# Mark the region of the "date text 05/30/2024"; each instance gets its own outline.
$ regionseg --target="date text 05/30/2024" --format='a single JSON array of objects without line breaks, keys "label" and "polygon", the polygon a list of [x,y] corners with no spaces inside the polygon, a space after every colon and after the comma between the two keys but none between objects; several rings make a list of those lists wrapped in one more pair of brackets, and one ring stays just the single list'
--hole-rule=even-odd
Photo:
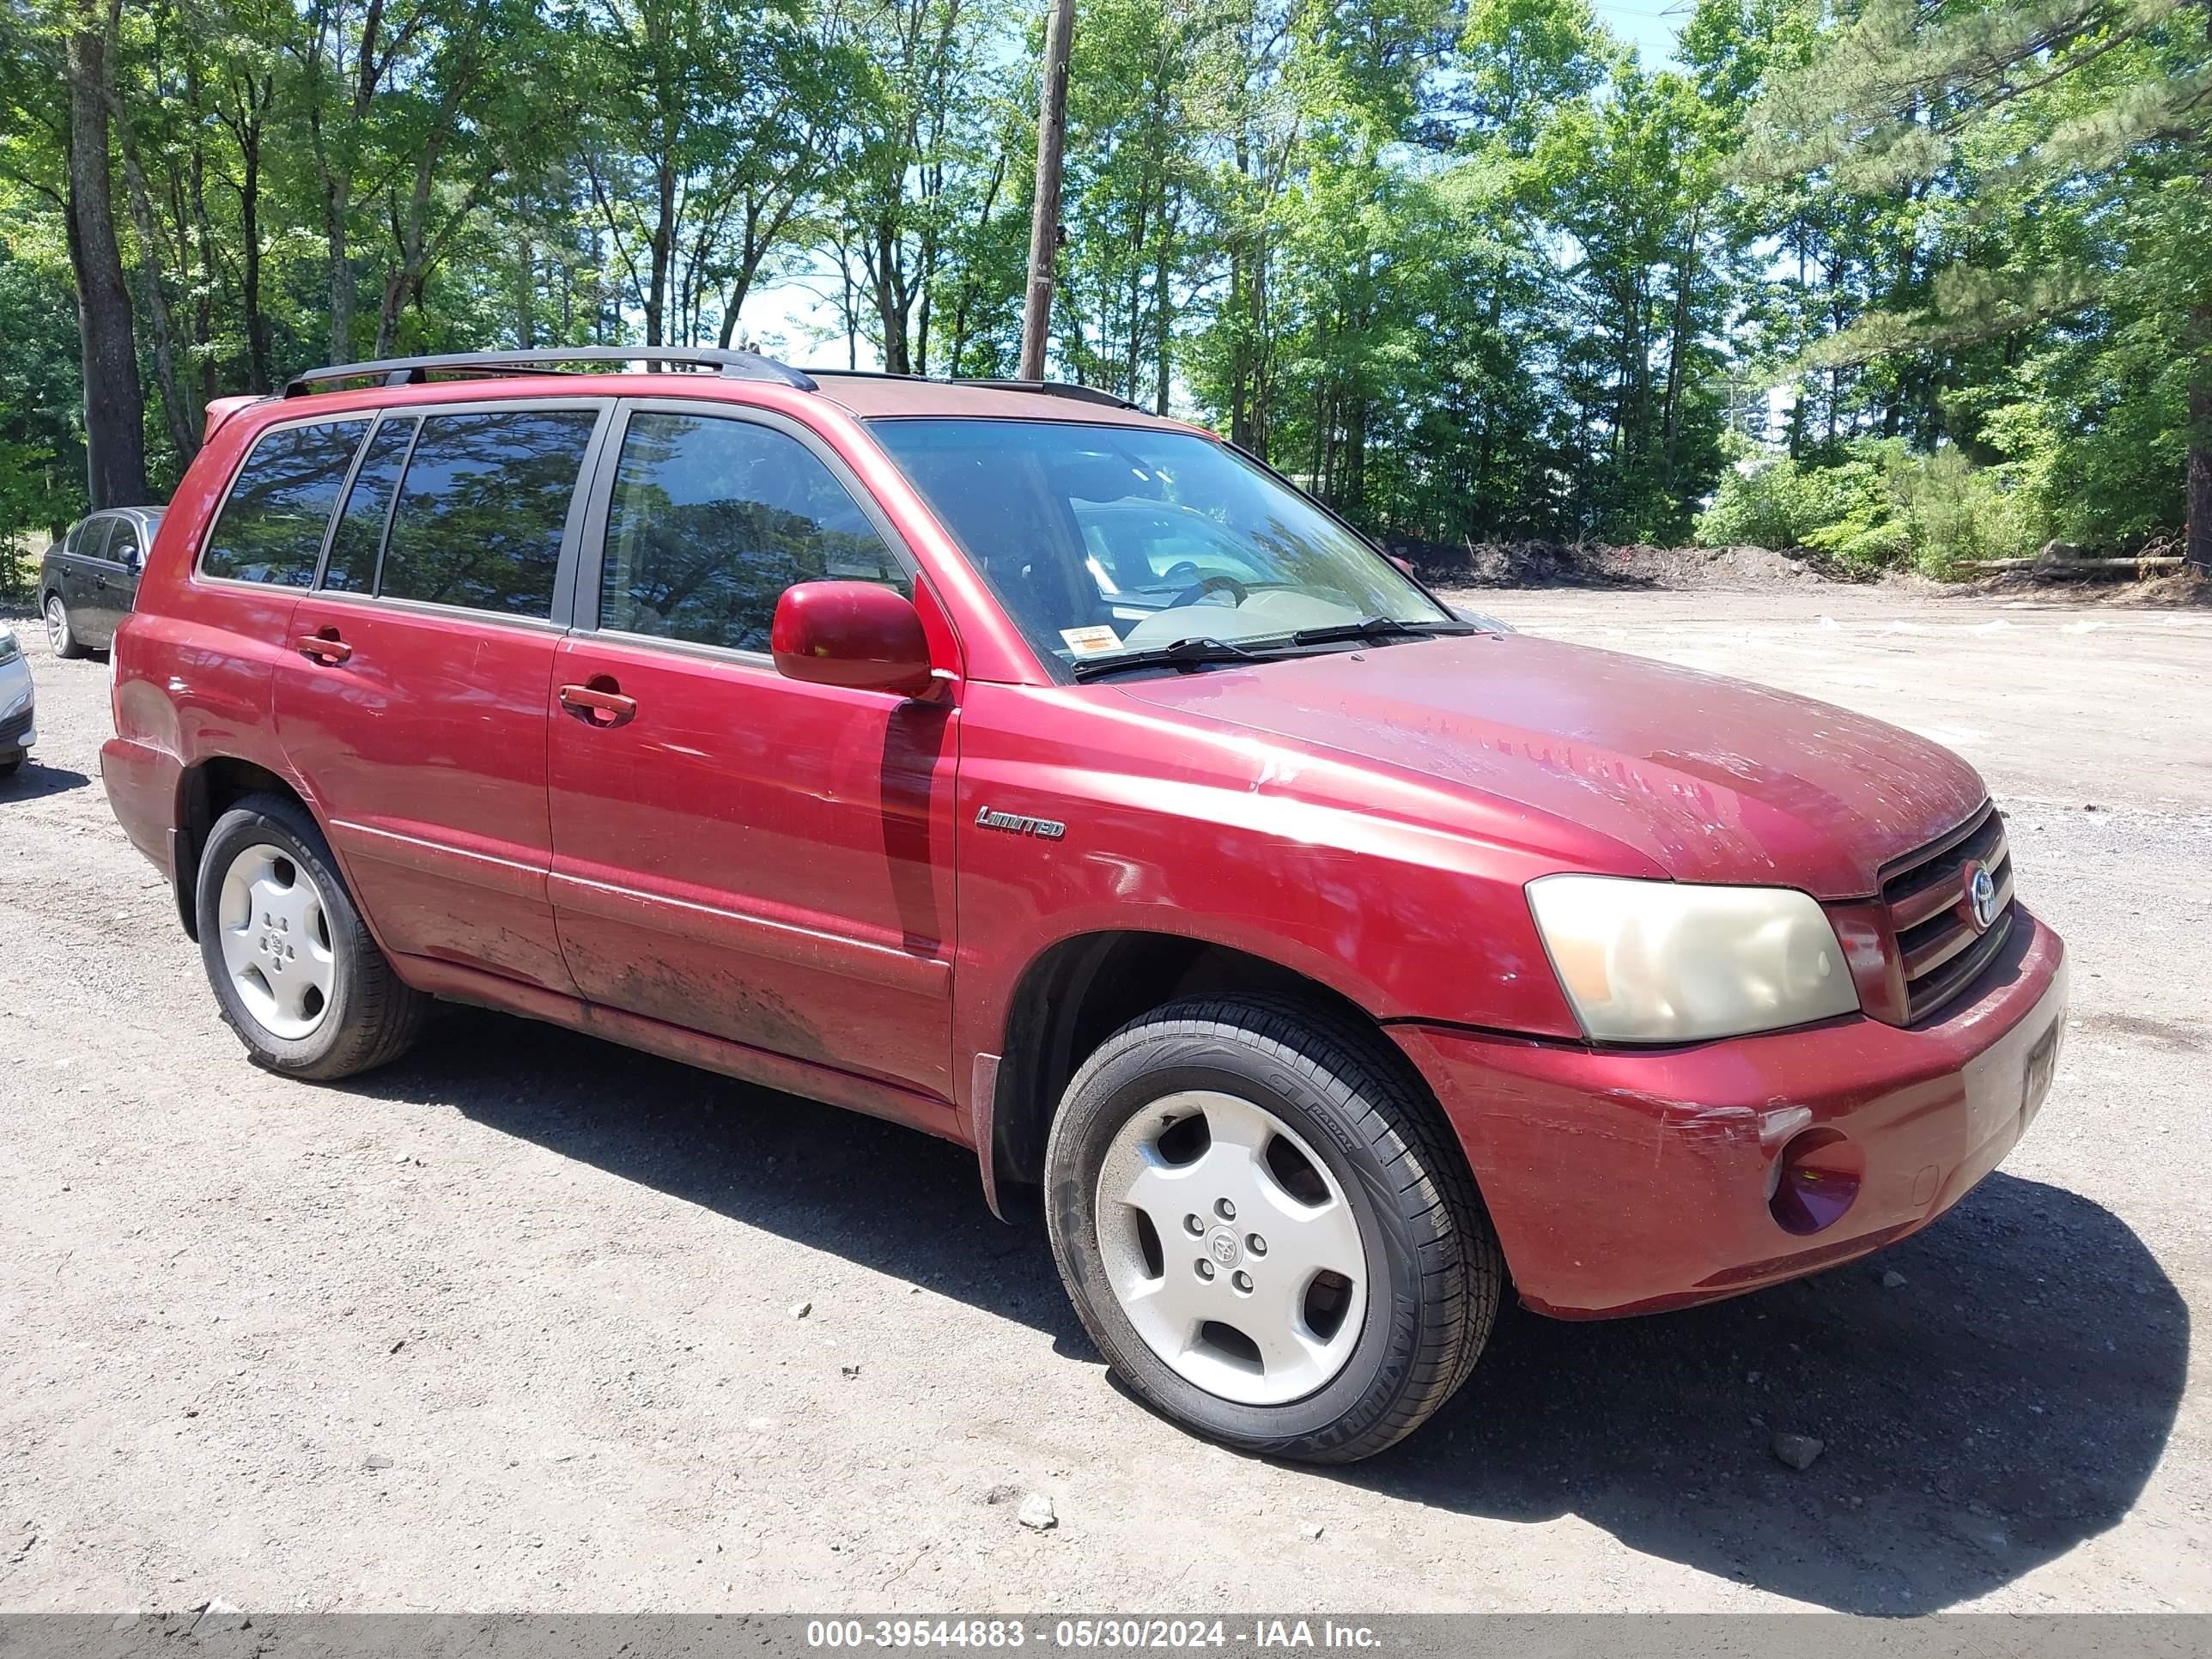
[{"label": "date text 05/30/2024", "polygon": [[1066,1650],[1141,1651],[1232,1648],[1261,1652],[1316,1650],[1357,1650],[1379,1647],[1381,1638],[1369,1626],[1324,1620],[1266,1619],[1247,1620],[1109,1618],[1060,1618],[1048,1625],[1013,1618],[958,1620],[946,1618],[811,1620],[805,1628],[807,1647],[830,1650],[936,1650],[947,1648],[1017,1649],[1030,1646]]}]

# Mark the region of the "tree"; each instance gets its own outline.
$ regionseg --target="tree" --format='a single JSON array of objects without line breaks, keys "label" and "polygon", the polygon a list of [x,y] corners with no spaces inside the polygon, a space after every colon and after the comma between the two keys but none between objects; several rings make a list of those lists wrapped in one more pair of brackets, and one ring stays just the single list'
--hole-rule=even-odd
[{"label": "tree", "polygon": [[[58,210],[65,228],[77,307],[88,500],[94,507],[138,504],[149,500],[143,385],[139,376],[136,325],[112,207],[112,73],[120,0],[65,0],[49,9],[11,6],[0,40],[0,106],[10,113],[8,169],[14,179]],[[58,109],[49,98],[55,86],[64,93]]]},{"label": "tree", "polygon": [[2212,11],[2172,0],[2039,0],[1999,12],[1955,1],[1873,0],[1802,68],[1778,78],[1759,110],[1752,177],[1801,177],[1853,191],[1936,185],[1966,204],[1974,230],[1928,284],[1924,300],[1877,309],[1824,342],[1807,361],[1836,366],[1868,363],[1913,350],[2053,339],[2052,327],[2094,328],[2118,344],[2153,333],[2173,347],[2179,382],[2145,389],[2154,399],[2178,393],[2178,407],[2149,424],[2171,428],[2185,453],[2186,550],[2191,563],[2212,571]]}]

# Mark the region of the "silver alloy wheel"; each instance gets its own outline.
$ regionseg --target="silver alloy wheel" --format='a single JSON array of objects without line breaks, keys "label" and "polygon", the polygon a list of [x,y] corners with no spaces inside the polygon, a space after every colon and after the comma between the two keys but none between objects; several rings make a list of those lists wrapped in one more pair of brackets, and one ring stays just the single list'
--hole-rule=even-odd
[{"label": "silver alloy wheel", "polygon": [[59,597],[56,595],[49,597],[45,611],[45,620],[52,647],[58,656],[67,648],[70,638],[65,607]]},{"label": "silver alloy wheel", "polygon": [[1116,1134],[1099,1167],[1096,1209],[1098,1243],[1106,1274],[1125,1316],[1154,1353],[1183,1379],[1223,1399],[1247,1406],[1278,1406],[1315,1394],[1340,1373],[1358,1345],[1365,1305],[1369,1270],[1357,1218],[1340,1183],[1309,1146],[1273,1113],[1242,1097],[1215,1091],[1185,1091],[1165,1097],[1134,1114]]},{"label": "silver alloy wheel", "polygon": [[221,952],[234,988],[252,1018],[277,1039],[297,1041],[311,1036],[326,1016],[336,982],[337,962],[322,897],[305,870],[286,852],[272,844],[255,843],[235,855],[223,878],[218,911]]}]

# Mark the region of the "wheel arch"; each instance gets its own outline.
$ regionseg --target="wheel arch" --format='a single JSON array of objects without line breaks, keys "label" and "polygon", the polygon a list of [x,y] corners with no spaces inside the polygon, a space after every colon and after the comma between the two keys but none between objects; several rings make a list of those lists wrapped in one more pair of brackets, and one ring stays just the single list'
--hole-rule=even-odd
[{"label": "wheel arch", "polygon": [[1196,995],[1253,994],[1291,1000],[1361,1040],[1380,1062],[1400,1073],[1421,1097],[1434,1100],[1428,1084],[1373,1014],[1343,993],[1278,961],[1200,938],[1158,931],[1121,929],[1094,932],[1064,939],[1044,950],[1026,967],[1010,1000],[994,1084],[990,1091],[988,1133],[977,1150],[994,1198],[1041,1185],[1046,1143],[1063,1094],[1076,1071],[1108,1036],[1130,1021],[1176,1000]]},{"label": "wheel arch", "polygon": [[192,763],[179,775],[174,820],[173,887],[180,921],[188,938],[198,941],[196,896],[201,851],[216,823],[236,801],[253,794],[268,793],[295,800],[313,817],[313,808],[293,781],[260,764],[232,756],[211,756]]}]

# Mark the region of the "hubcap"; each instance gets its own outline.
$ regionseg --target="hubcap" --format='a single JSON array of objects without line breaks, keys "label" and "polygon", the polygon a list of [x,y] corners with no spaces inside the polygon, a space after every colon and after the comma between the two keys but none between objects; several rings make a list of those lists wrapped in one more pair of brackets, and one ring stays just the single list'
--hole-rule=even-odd
[{"label": "hubcap", "polygon": [[296,1041],[313,1034],[327,1013],[336,978],[337,963],[322,898],[305,871],[278,847],[260,843],[239,852],[224,876],[220,901],[219,934],[222,957],[234,989],[256,1021],[279,1039]]},{"label": "hubcap", "polygon": [[1271,1111],[1235,1095],[1189,1091],[1164,1097],[1132,1116],[1109,1146],[1097,1183],[1097,1229],[1106,1273],[1121,1308],[1152,1351],[1182,1377],[1216,1396],[1249,1406],[1281,1405],[1318,1391],[1342,1370],[1358,1343],[1366,1298],[1368,1267],[1356,1216],[1340,1183],[1312,1149]]},{"label": "hubcap", "polygon": [[64,647],[68,634],[65,610],[58,598],[49,599],[46,611],[46,619],[52,645],[58,653]]}]

